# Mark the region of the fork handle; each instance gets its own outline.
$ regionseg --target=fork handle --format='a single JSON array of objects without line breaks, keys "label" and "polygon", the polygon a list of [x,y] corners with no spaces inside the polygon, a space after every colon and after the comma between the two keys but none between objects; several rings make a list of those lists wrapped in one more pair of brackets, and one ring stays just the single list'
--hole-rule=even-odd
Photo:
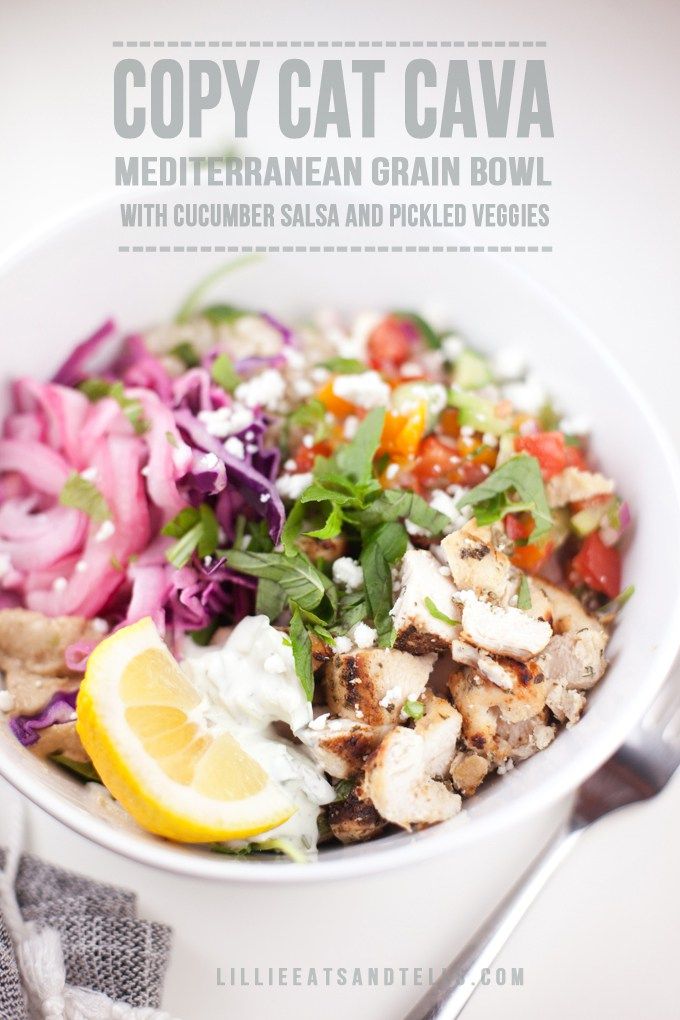
[{"label": "fork handle", "polygon": [[583,830],[583,825],[571,818],[550,840],[460,953],[445,969],[440,977],[407,1015],[405,1020],[453,1020],[458,1017],[478,986],[484,972],[492,963],[536,898],[573,846]]}]

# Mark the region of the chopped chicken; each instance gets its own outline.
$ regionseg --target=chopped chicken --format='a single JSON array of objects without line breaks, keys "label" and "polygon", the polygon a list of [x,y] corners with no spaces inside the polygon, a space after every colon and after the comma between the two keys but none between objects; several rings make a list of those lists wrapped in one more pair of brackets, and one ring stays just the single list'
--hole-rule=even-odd
[{"label": "chopped chicken", "polygon": [[340,779],[352,777],[363,771],[367,758],[375,750],[388,731],[389,727],[379,726],[371,726],[348,719],[326,719],[321,727],[315,724],[304,727],[296,732],[296,736],[308,747],[317,763],[332,777]]},{"label": "chopped chicken", "polygon": [[347,719],[359,720],[371,726],[397,724],[404,701],[417,699],[425,688],[435,660],[435,655],[413,656],[405,652],[392,649],[368,648],[335,655],[325,668],[325,683],[328,706],[332,713]]},{"label": "chopped chicken", "polygon": [[407,552],[403,559],[400,578],[401,590],[392,611],[397,636],[395,643],[396,648],[416,654],[445,650],[455,636],[457,629],[455,625],[434,615],[424,603],[428,597],[439,612],[450,619],[455,619],[456,613],[453,600],[455,591],[451,578],[443,575],[441,565],[429,551],[413,549]]},{"label": "chopped chicken", "polygon": [[603,675],[607,664],[605,653],[608,637],[607,631],[596,618],[588,614],[574,596],[545,581],[543,585],[553,604],[554,617],[553,622],[555,634],[537,660],[538,665],[548,680],[560,684],[569,689],[586,690],[592,688]]},{"label": "chopped chicken", "polygon": [[416,826],[433,824],[451,818],[461,810],[461,799],[459,795],[452,793],[444,783],[431,777],[429,773],[427,741],[414,730],[400,726],[391,731],[368,762],[361,790],[370,800],[383,818],[406,829]]},{"label": "chopped chicken", "polygon": [[489,760],[474,752],[458,751],[450,768],[451,778],[455,789],[465,797],[469,797],[473,795],[491,770]]},{"label": "chopped chicken", "polygon": [[529,592],[531,601],[531,605],[528,609],[524,610],[532,619],[542,620],[552,624],[553,616],[553,607],[552,602],[545,588],[545,583],[542,578],[527,577]]},{"label": "chopped chicken", "polygon": [[567,688],[558,682],[550,691],[547,697],[546,704],[555,718],[562,723],[566,723],[568,729],[579,721],[586,702],[586,696],[579,691]]},{"label": "chopped chicken", "polygon": [[472,645],[460,640],[454,640],[451,647],[453,660],[458,663],[472,667],[488,680],[505,690],[511,690],[516,682],[520,683],[525,681],[527,667],[523,662],[504,656],[493,657],[488,653]]},{"label": "chopped chicken", "polygon": [[321,539],[303,535],[297,539],[297,544],[302,551],[314,562],[319,559],[325,562],[330,563],[345,555],[347,548],[347,539],[341,535],[331,539]]},{"label": "chopped chicken", "polygon": [[455,705],[462,717],[462,734],[466,746],[498,766],[509,758],[524,758],[546,745],[552,737],[552,730],[547,724],[546,700],[548,687],[534,661],[525,665],[526,675],[522,682],[516,684],[512,691],[504,691],[471,669],[463,667],[453,672],[448,683]]},{"label": "chopped chicken", "polygon": [[46,707],[52,697],[60,691],[70,693],[78,689],[80,680],[61,677],[43,676],[14,666],[7,669],[5,676],[5,686],[12,698],[12,714],[32,717],[40,713],[42,709]]},{"label": "chopped chicken", "polygon": [[589,499],[601,495],[613,494],[614,490],[614,482],[601,474],[596,472],[585,471],[575,467],[568,467],[549,480],[546,486],[546,495],[550,508],[557,508],[571,503]]},{"label": "chopped chicken", "polygon": [[462,720],[459,712],[445,699],[438,697],[428,690],[424,696],[425,713],[415,724],[414,730],[425,742],[425,764],[428,775],[439,777],[445,775],[449,769],[456,751],[456,745],[461,729]]},{"label": "chopped chicken", "polygon": [[367,841],[379,835],[388,823],[382,818],[372,803],[361,795],[361,791],[354,788],[344,800],[333,802],[328,807],[328,823],[333,834],[342,844],[348,844]]},{"label": "chopped chicken", "polygon": [[550,624],[543,620],[536,620],[525,612],[514,607],[503,607],[492,605],[483,601],[471,593],[460,593],[463,602],[461,639],[489,652],[521,660],[530,659],[544,649],[551,637],[552,631]]},{"label": "chopped chicken", "polygon": [[473,519],[461,529],[444,538],[440,546],[445,551],[455,586],[461,590],[471,590],[479,597],[497,604],[502,602],[507,596],[509,587],[516,572],[507,556],[495,548],[490,527],[478,527]]},{"label": "chopped chicken", "polygon": [[37,742],[30,747],[31,751],[45,757],[55,754],[61,754],[73,761],[85,763],[90,761],[89,757],[85,751],[76,730],[76,723],[75,721],[58,724],[54,724],[39,731]]},{"label": "chopped chicken", "polygon": [[7,670],[12,667],[21,667],[31,673],[46,676],[75,676],[65,664],[65,653],[69,646],[80,641],[98,642],[102,636],[87,619],[76,617],[47,617],[42,614],[19,608],[0,610],[0,669]]}]

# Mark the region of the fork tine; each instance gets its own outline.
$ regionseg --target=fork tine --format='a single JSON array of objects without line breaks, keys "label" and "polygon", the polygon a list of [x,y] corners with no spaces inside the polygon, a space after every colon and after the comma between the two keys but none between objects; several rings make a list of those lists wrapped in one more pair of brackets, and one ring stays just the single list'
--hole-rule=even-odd
[{"label": "fork tine", "polygon": [[680,707],[680,677],[673,673],[663,686],[640,722],[639,728],[645,731],[653,730],[657,731],[666,729],[676,716]]}]

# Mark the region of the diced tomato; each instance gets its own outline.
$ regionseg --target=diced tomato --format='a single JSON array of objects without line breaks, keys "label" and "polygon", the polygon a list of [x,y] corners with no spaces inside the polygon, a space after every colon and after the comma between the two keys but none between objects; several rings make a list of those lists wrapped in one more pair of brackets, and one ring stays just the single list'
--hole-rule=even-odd
[{"label": "diced tomato", "polygon": [[419,448],[414,470],[415,476],[424,488],[440,488],[455,484],[472,487],[482,481],[489,473],[489,467],[470,459],[464,459],[459,451],[459,444],[451,439],[430,435],[424,439]]},{"label": "diced tomato", "polygon": [[311,471],[317,456],[329,456],[332,452],[332,447],[330,443],[324,441],[309,447],[301,445],[296,453],[294,458],[298,472],[307,472]]},{"label": "diced tomato", "polygon": [[525,436],[518,436],[515,441],[515,449],[519,452],[526,452],[537,459],[544,479],[548,480],[570,466],[585,468],[586,464],[582,451],[578,447],[568,446],[565,441],[564,434],[558,431],[551,432],[541,432]]},{"label": "diced tomato", "polygon": [[437,426],[439,432],[444,435],[455,438],[459,436],[460,432],[459,413],[457,409],[453,408],[445,408],[441,414]]},{"label": "diced tomato", "polygon": [[412,324],[391,314],[381,321],[370,335],[367,344],[368,361],[373,368],[387,374],[396,374],[400,366],[410,358],[414,341],[414,329]]},{"label": "diced tomato", "polygon": [[534,528],[534,521],[530,514],[522,513],[520,514],[507,514],[504,519],[505,529],[507,536],[513,541],[526,541],[530,536]]},{"label": "diced tomato", "polygon": [[621,585],[621,557],[618,549],[605,545],[597,531],[587,536],[581,548],[572,561],[572,569],[579,579],[595,590],[604,594],[610,599],[614,598],[620,593]]}]

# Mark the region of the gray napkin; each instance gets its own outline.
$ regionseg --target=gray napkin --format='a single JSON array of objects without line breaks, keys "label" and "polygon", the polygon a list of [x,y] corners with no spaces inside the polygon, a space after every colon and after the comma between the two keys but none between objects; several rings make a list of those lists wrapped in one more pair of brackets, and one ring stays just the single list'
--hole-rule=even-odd
[{"label": "gray napkin", "polygon": [[[136,915],[136,896],[131,892],[90,880],[48,864],[30,855],[23,855],[16,880],[16,898],[24,920],[55,929],[61,937],[68,984],[103,993],[111,999],[124,1002],[131,1006],[159,1008],[164,977],[170,954],[171,930],[164,925],[139,919]],[[0,1017],[4,1020],[28,1020],[18,969],[8,929],[0,915]],[[0,859],[4,860],[4,851],[0,851]]]}]

